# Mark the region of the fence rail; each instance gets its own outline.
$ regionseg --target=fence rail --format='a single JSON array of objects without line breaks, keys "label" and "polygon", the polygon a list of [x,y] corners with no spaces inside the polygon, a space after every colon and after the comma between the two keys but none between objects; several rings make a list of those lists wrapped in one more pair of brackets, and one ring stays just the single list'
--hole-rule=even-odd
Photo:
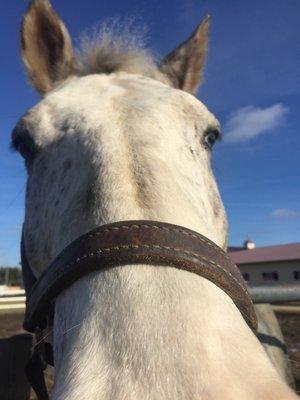
[{"label": "fence rail", "polygon": [[258,304],[261,303],[269,303],[274,304],[278,303],[295,302],[300,302],[300,284],[275,284],[273,285],[267,285],[249,286],[249,291],[254,303]]}]

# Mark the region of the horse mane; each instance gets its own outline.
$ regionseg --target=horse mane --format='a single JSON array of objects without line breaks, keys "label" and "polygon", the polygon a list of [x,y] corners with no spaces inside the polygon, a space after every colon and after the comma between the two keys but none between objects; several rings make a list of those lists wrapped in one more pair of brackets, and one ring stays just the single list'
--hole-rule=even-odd
[{"label": "horse mane", "polygon": [[118,20],[110,20],[102,24],[99,29],[94,29],[91,34],[85,32],[80,39],[80,45],[77,54],[77,67],[79,75],[85,75],[103,73],[109,74],[110,73],[121,71],[143,75],[150,77],[156,77],[158,71],[153,54],[149,50],[145,48],[145,28],[132,28],[132,20],[121,25]]}]

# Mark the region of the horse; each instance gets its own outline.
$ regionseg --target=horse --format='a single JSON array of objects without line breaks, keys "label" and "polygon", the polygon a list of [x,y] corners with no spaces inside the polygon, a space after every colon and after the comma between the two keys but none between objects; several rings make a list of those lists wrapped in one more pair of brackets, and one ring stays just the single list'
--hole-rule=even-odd
[{"label": "horse", "polygon": [[[39,277],[51,261],[70,243],[93,228],[117,221],[132,220],[155,220],[182,226],[200,233],[225,250],[227,245],[227,219],[211,167],[213,145],[220,137],[220,125],[217,119],[195,95],[202,78],[209,30],[210,18],[206,17],[187,40],[157,63],[151,54],[133,39],[123,38],[106,29],[101,40],[86,41],[81,51],[75,53],[67,29],[47,0],[33,0],[24,15],[21,27],[21,43],[22,57],[28,77],[42,99],[18,121],[12,135],[12,145],[24,158],[28,175],[23,233],[23,244],[35,276]],[[211,281],[190,272],[160,265],[133,265],[129,264],[89,274],[79,279],[57,297],[52,324],[47,335],[54,348],[54,383],[51,400],[100,399],[107,400],[130,399],[155,399],[290,400],[298,398],[273,366],[259,341],[230,297]]]}]

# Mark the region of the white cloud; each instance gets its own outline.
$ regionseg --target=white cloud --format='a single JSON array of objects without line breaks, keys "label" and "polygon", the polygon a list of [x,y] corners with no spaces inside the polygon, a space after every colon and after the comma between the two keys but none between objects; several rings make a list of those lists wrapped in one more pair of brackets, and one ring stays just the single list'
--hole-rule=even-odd
[{"label": "white cloud", "polygon": [[246,141],[254,138],[263,133],[271,131],[283,124],[284,118],[288,111],[288,108],[281,104],[276,104],[266,108],[261,108],[253,106],[249,106],[238,109],[232,113],[230,117],[224,125],[224,140],[231,143]]},{"label": "white cloud", "polygon": [[300,215],[300,212],[298,212],[294,210],[290,209],[283,208],[279,209],[275,209],[271,214],[271,216],[280,218],[291,217],[295,217]]}]

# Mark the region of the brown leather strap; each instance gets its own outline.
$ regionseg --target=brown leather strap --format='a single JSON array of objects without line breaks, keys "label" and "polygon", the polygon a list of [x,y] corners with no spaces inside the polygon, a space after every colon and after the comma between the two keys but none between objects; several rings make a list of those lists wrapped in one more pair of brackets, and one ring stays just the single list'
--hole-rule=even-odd
[{"label": "brown leather strap", "polygon": [[45,318],[49,310],[50,305],[59,294],[77,280],[91,272],[105,270],[111,267],[133,264],[161,265],[181,269],[195,273],[211,281],[227,293],[239,309],[248,324],[253,330],[257,330],[257,321],[252,302],[241,274],[237,268],[222,249],[200,234],[182,227],[165,223],[150,221],[123,221],[99,227],[78,238],[62,251],[40,277],[29,293],[27,300],[24,328],[33,333],[36,327],[44,328],[46,323]]}]

